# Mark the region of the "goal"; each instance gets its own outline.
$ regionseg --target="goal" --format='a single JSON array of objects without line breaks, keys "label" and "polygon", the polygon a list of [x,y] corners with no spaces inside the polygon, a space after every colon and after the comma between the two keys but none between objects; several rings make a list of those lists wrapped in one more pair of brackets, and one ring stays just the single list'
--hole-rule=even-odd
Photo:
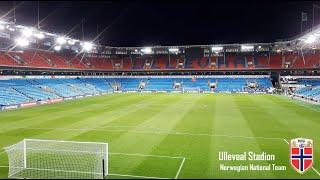
[{"label": "goal", "polygon": [[7,152],[9,161],[9,167],[8,178],[45,179],[103,179],[108,173],[108,143],[88,142],[67,141],[49,140],[25,139],[16,144],[6,147],[5,150]]}]

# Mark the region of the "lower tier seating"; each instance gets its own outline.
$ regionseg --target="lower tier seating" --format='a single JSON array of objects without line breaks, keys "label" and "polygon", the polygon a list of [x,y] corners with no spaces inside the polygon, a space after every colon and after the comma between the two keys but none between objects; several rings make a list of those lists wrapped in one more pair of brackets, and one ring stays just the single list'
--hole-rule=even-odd
[{"label": "lower tier seating", "polygon": [[[268,88],[273,87],[269,78],[245,78],[233,77],[213,78],[209,77],[205,78],[201,77],[159,77],[108,77],[102,78],[94,77],[64,78],[44,78],[22,79],[0,80],[0,106],[4,106],[32,102],[79,96],[98,94],[106,92],[119,91],[179,91],[183,92],[194,91],[203,92],[201,91],[224,92],[266,92]],[[312,95],[316,95],[320,94],[320,88],[319,91],[311,92],[307,91]]]}]

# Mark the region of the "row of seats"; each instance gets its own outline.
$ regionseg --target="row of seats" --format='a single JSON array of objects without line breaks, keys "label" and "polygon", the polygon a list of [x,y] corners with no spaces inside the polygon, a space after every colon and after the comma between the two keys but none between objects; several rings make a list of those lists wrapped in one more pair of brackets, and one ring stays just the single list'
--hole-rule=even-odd
[{"label": "row of seats", "polygon": [[[0,106],[29,102],[33,102],[53,99],[103,93],[103,92],[120,91],[172,91],[176,90],[181,91],[204,91],[227,92],[252,91],[265,91],[272,86],[270,78],[172,78],[168,77],[164,78],[156,77],[141,77],[137,78],[121,77],[99,78],[90,78],[85,77],[81,78],[44,78],[0,80]],[[257,84],[254,88],[248,86],[251,83]]]},{"label": "row of seats", "polygon": [[39,50],[37,51],[32,51],[28,51],[20,52],[0,53],[0,66],[18,66],[38,68],[70,69],[77,69],[81,70],[83,69],[106,70],[132,70],[155,69],[167,70],[172,69],[193,69],[197,70],[206,69],[218,69],[222,70],[237,69],[258,69],[260,68],[275,69],[306,68],[320,68],[320,54],[307,54],[303,57],[295,54],[286,54],[282,55],[278,54],[266,55],[268,54],[262,54],[254,56],[250,55],[238,56],[233,56],[227,55],[225,60],[221,57],[203,57],[190,59],[182,56],[169,57],[168,55],[159,55],[156,57],[149,56],[136,58],[120,57],[116,58],[84,57],[75,57],[71,55],[60,54],[52,52]]},{"label": "row of seats", "polygon": [[298,84],[303,85],[305,86],[300,88],[296,89],[294,93],[299,96],[304,98],[316,101],[320,101],[320,79],[298,79],[297,82]]}]

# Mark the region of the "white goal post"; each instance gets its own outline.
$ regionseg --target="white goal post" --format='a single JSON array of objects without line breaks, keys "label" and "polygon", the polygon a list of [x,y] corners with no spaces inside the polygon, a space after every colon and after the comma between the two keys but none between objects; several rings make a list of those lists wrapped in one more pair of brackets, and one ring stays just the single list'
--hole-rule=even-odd
[{"label": "white goal post", "polygon": [[8,178],[39,179],[103,179],[108,173],[108,143],[90,142],[67,141],[53,140],[25,139],[11,146],[5,147],[5,151],[7,152],[9,161],[9,167]]}]

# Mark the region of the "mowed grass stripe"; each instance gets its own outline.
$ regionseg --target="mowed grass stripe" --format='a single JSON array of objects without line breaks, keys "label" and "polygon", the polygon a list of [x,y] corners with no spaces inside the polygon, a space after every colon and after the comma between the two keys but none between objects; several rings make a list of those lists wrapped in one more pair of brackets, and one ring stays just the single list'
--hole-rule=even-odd
[{"label": "mowed grass stripe", "polygon": [[[66,104],[73,104],[63,109],[68,109],[69,112],[62,111],[58,117],[50,114],[51,113],[45,113],[41,116],[35,116],[27,120],[22,124],[18,122],[14,123],[15,124],[10,123],[10,118],[5,125],[8,124],[6,129],[1,128],[0,135],[9,136],[12,143],[19,141],[26,137],[54,139],[67,139],[67,135],[73,134],[77,134],[78,132],[65,131],[62,133],[58,131],[54,130],[28,130],[23,128],[44,127],[56,128],[62,127],[67,128],[74,123],[90,118],[101,115],[102,112],[111,112],[116,109],[120,115],[123,108],[123,106],[119,107],[115,106],[107,110],[103,109],[103,106],[99,108],[100,112],[94,115],[88,114],[83,115],[78,113],[80,111],[92,111],[93,109],[91,106],[96,103],[85,103],[85,100],[92,101],[91,97],[86,99],[76,100],[73,102],[66,102]],[[120,96],[119,101],[123,102],[123,99],[127,99],[127,103],[124,103],[125,106],[129,106],[137,102],[141,97],[134,95],[130,96]],[[97,100],[101,102],[105,101],[112,102],[108,98],[108,96],[102,96]],[[58,108],[52,108],[56,113],[56,109],[60,109],[60,105],[65,106],[62,102],[61,104],[52,104],[47,106],[53,106]],[[22,114],[29,109],[20,109],[19,111],[10,113]],[[73,118],[73,114],[77,114],[79,115]],[[144,99],[150,99],[146,95]],[[9,145],[4,143],[4,145],[0,142],[4,146]],[[116,97],[113,101],[117,101]],[[94,96],[93,99],[97,99]],[[82,127],[88,127],[87,125]],[[21,136],[17,136],[18,133]]]},{"label": "mowed grass stripe", "polygon": [[[244,106],[240,102],[246,103],[246,99],[239,95],[225,94],[218,97],[217,100],[216,121],[215,131],[224,131],[224,134],[237,135],[247,136],[250,137],[254,137],[255,135],[251,127],[241,109]],[[237,139],[239,140],[231,139],[227,139],[219,137],[214,137],[215,141],[215,146],[213,150],[215,154],[214,160],[215,162],[214,166],[216,171],[214,176],[225,177],[244,177],[236,171],[231,172],[225,171],[219,171],[220,164],[229,165],[234,165],[249,164],[249,162],[241,162],[233,161],[235,162],[223,161],[219,161],[218,156],[219,152],[227,151],[227,152],[239,154],[250,151],[257,152],[262,152],[262,150],[258,143],[257,139]],[[261,172],[257,171],[253,171],[249,174],[251,178],[258,177],[260,176]],[[267,171],[263,173],[268,177],[273,178],[273,173]],[[267,165],[267,162],[261,160],[260,165]],[[227,145],[227,147],[224,146]]]},{"label": "mowed grass stripe", "polygon": [[78,99],[70,101],[65,101],[62,103],[54,104],[50,104],[21,109],[12,110],[3,112],[1,112],[0,117],[0,122],[4,122],[7,123],[7,119],[10,119],[10,122],[19,121],[37,116],[40,116],[49,113],[54,114],[52,115],[60,114],[65,111],[68,111],[72,106],[77,105],[81,106],[89,104],[91,105],[98,104],[98,103],[103,104],[105,103],[105,99],[102,97],[108,97],[108,102],[113,102],[113,100],[115,100],[119,101],[119,99],[123,98],[127,98],[126,96],[122,96],[119,94],[107,94],[109,95],[97,96],[88,98]]},{"label": "mowed grass stripe", "polygon": [[[299,136],[307,138],[312,138],[316,139],[320,136],[316,136],[317,133],[320,127],[320,125],[314,122],[315,119],[319,119],[320,113],[316,112],[304,107],[301,107],[294,105],[290,107],[286,106],[289,100],[281,101],[279,98],[273,97],[269,98],[264,98],[264,101],[266,109],[269,113],[273,113],[277,115],[279,118],[278,117],[278,122],[284,125],[297,136],[291,137],[285,137],[285,136],[282,138],[290,139]],[[304,111],[305,113],[306,114],[301,114],[296,112],[298,111]],[[270,107],[276,107],[276,111],[272,108]]]},{"label": "mowed grass stripe", "polygon": [[[193,136],[182,136],[174,134],[168,134],[161,142],[152,152],[154,154],[159,154],[163,153],[167,154],[171,154],[175,156],[184,156],[187,158],[179,174],[179,178],[190,177],[205,177],[207,168],[211,162],[210,158],[208,157],[210,154],[210,145],[207,141],[211,138],[205,137],[198,138]],[[202,96],[198,94],[187,94],[183,96],[188,96],[198,98],[189,109],[177,124],[172,129],[172,131],[188,131],[193,133],[200,132],[198,133],[205,132],[207,133],[212,132],[211,123],[214,121],[210,118],[214,116],[213,115],[212,110],[214,109],[215,103],[209,96]],[[184,103],[177,107],[175,111],[180,112],[183,107],[187,103]],[[194,167],[204,167],[201,169],[194,169]],[[139,167],[142,167],[146,164],[142,163]],[[203,116],[204,114],[209,115],[204,118]],[[191,174],[195,176],[190,176],[190,172],[192,172]]]},{"label": "mowed grass stripe", "polygon": [[[171,131],[175,126],[184,116],[193,105],[194,101],[195,103],[199,97],[189,96],[181,97],[183,96],[176,96],[180,99],[177,101],[172,103],[168,103],[167,107],[162,109],[152,117],[152,118],[136,127],[137,130],[144,127],[152,127],[165,128]],[[169,135],[165,134],[155,136],[151,135],[147,136],[141,134],[137,134],[125,133],[115,141],[111,143],[111,147],[113,148],[115,152],[121,152],[121,149],[128,149],[132,153],[152,154],[154,149],[157,149],[160,143]],[[131,163],[126,169],[131,169],[132,172],[137,173],[141,171],[143,165],[147,163],[148,159],[146,158],[141,158],[141,159]],[[167,173],[175,175],[176,172],[179,166],[175,169],[170,168]],[[176,105],[183,104],[185,103],[184,109],[181,109],[181,111],[177,111]],[[148,170],[146,168],[144,173],[148,174]],[[157,154],[160,155],[168,155],[166,154]]]},{"label": "mowed grass stripe", "polygon": [[[14,117],[2,117],[0,112],[0,117],[6,119],[0,131],[1,132],[5,132],[11,130],[15,128],[26,127],[41,127],[42,124],[46,126],[54,127],[59,125],[63,126],[64,124],[68,124],[73,121],[79,121],[80,118],[86,118],[92,114],[89,113],[93,112],[97,114],[105,109],[101,108],[104,107],[103,102],[107,101],[108,102],[120,101],[124,98],[128,104],[124,103],[124,105],[129,106],[130,102],[135,103],[139,97],[133,96],[112,96],[111,99],[106,99],[106,96],[101,96],[101,99],[97,99],[98,102],[94,103],[86,103],[86,100],[91,101],[93,99],[87,98],[78,100],[70,101],[58,104],[53,104],[30,108],[31,109],[21,109],[17,111],[17,116],[21,119],[17,119]],[[124,106],[114,106],[115,110],[117,108],[121,109]],[[34,116],[29,117],[30,112],[31,114],[35,111]],[[98,108],[96,107],[97,103],[102,105]],[[35,112],[38,107],[40,113]],[[50,120],[53,123],[49,124]],[[98,97],[91,97],[94,99]],[[10,112],[3,112],[6,114]],[[16,114],[13,111],[12,114]],[[18,114],[24,114],[21,116]],[[27,117],[24,117],[25,113]],[[34,123],[30,123],[31,120]],[[71,117],[75,116],[75,118]],[[109,108],[111,110],[113,109]]]},{"label": "mowed grass stripe", "polygon": [[[241,112],[251,130],[254,136],[258,137],[259,136],[269,134],[274,134],[278,137],[282,136],[279,131],[283,132],[287,130],[292,135],[293,133],[288,130],[286,126],[284,126],[277,121],[277,117],[275,117],[275,113],[271,114],[264,110],[265,105],[263,102],[265,101],[260,101],[262,95],[253,95],[245,98],[241,97],[235,97],[236,101]],[[288,149],[287,145],[283,143],[281,139],[277,141],[269,142],[259,139],[255,139],[254,143],[259,147],[259,151],[254,151],[257,153],[262,152],[271,153],[275,155],[279,161],[282,157],[282,161],[288,160],[288,153],[287,149]],[[270,171],[272,178],[276,177],[280,178],[283,173],[275,171]],[[260,165],[268,165],[274,163],[274,161],[265,161]],[[279,146],[283,148],[283,151],[278,151]],[[251,152],[251,149],[246,150]],[[260,176],[254,176],[257,178]]]},{"label": "mowed grass stripe", "polygon": [[[309,108],[298,105],[280,96],[268,95],[222,94],[111,94],[105,96],[95,97],[27,109],[6,112],[0,113],[0,117],[9,117],[16,122],[11,124],[10,120],[1,119],[2,124],[8,127],[0,135],[0,147],[12,144],[26,137],[32,137],[56,139],[65,139],[85,141],[105,141],[110,142],[110,151],[122,153],[152,154],[170,156],[182,156],[187,157],[179,178],[270,178],[274,177],[285,178],[320,178],[313,170],[301,175],[292,170],[288,161],[288,156],[289,147],[281,137],[287,138],[297,135],[312,137],[315,141],[316,154],[320,154],[317,148],[319,144],[318,131],[319,127],[317,120],[319,113]],[[219,171],[218,151],[226,151],[240,153],[249,150],[260,152],[265,151],[277,155],[276,162],[287,166],[288,171],[282,172],[248,171],[239,173],[235,172],[225,172]],[[147,157],[113,157],[111,166],[119,173],[145,176],[174,177],[181,162]],[[26,111],[26,119],[22,119],[24,128],[16,126]],[[0,177],[6,177],[6,169],[0,167]],[[265,137],[274,137],[274,139],[250,138],[244,138],[258,136]],[[44,121],[53,114],[61,117]],[[35,116],[30,119],[31,111],[35,111]],[[228,165],[237,163],[228,161]],[[319,169],[316,162],[314,168]],[[317,155],[314,162],[318,161]],[[302,116],[305,112],[308,116]],[[238,138],[230,138],[229,135]],[[178,131],[182,133],[173,134]],[[112,118],[106,121],[107,117]],[[241,162],[247,164],[251,162]]]},{"label": "mowed grass stripe", "polygon": [[[117,140],[121,135],[128,133],[132,131],[143,131],[146,129],[142,127],[139,129],[140,125],[150,120],[155,114],[160,112],[163,108],[153,109],[148,109],[149,104],[158,103],[166,103],[167,101],[174,102],[178,101],[183,97],[168,96],[164,98],[163,95],[160,95],[156,98],[150,99],[147,103],[143,102],[136,103],[134,107],[134,111],[129,113],[124,116],[119,116],[119,117],[100,126],[95,129],[89,130],[91,129],[86,129],[80,130],[84,133],[79,134],[78,136],[74,137],[74,139],[86,141],[92,139],[92,135],[97,134],[101,134],[101,131],[106,130],[105,132],[109,134],[108,136],[103,136],[104,139],[100,139],[109,143]],[[148,128],[149,131],[155,130],[158,131],[157,127],[154,129]],[[164,133],[168,131],[163,130]],[[109,131],[116,131],[112,132]]]},{"label": "mowed grass stripe", "polygon": [[[159,96],[155,96],[136,94],[131,94],[126,96],[131,100],[122,103],[127,104],[121,108],[120,108],[116,106],[108,108],[110,110],[103,110],[102,108],[101,112],[94,115],[82,116],[76,117],[72,117],[74,118],[72,123],[65,125],[62,126],[67,129],[70,128],[70,129],[75,128],[96,128],[100,127],[117,119],[125,116],[129,116],[130,114],[135,112],[144,107],[148,106],[148,102],[152,101],[152,99],[156,99],[160,97]],[[79,135],[87,132],[91,130],[89,129],[82,131],[73,131],[67,132],[63,134],[57,134],[56,130],[52,130],[45,133],[43,133],[33,137],[34,138],[44,138],[49,137],[47,138],[53,137],[57,139],[71,140]],[[144,105],[138,108],[134,105],[139,102],[143,104]],[[134,97],[133,100],[129,98]]]},{"label": "mowed grass stripe", "polygon": [[[288,108],[288,100],[283,101],[276,96],[272,96],[270,97],[261,95],[257,95],[255,96],[249,96],[245,99],[249,102],[242,105],[243,107],[247,104],[253,105],[257,108],[242,112],[246,118],[251,125],[253,133],[255,131],[255,136],[259,136],[265,134],[269,134],[276,135],[273,137],[279,137],[281,136],[287,139],[286,137],[296,138],[301,137],[308,137],[304,135],[298,134],[294,131],[292,127],[293,125],[289,123],[283,123],[287,121],[290,122],[297,120],[297,124],[313,124],[309,119],[305,117],[301,117],[301,114],[296,113],[297,110],[302,111],[311,111],[307,109],[294,105]],[[287,148],[289,148],[287,144],[283,141],[275,142],[271,144],[265,141],[256,140],[258,141],[261,148],[270,152],[274,152],[278,158],[279,162],[284,162],[289,161]],[[286,175],[280,172],[274,171],[275,175],[279,178],[290,177],[295,177],[294,175],[295,171],[291,168],[286,169],[291,176]],[[313,172],[309,172],[303,177],[313,176]],[[296,119],[288,118],[293,115]],[[278,150],[279,147],[282,147],[282,150]],[[278,110],[276,114],[274,110]],[[255,98],[257,96],[260,98]],[[265,123],[261,123],[264,121]],[[312,112],[305,112],[308,113]],[[243,110],[244,108],[241,108]]]},{"label": "mowed grass stripe", "polygon": [[[314,143],[314,147],[315,162],[317,162],[317,154],[320,154],[320,148],[316,148],[320,146],[320,138],[318,134],[320,127],[319,123],[320,112],[314,110],[312,105],[305,107],[291,102],[295,100],[293,100],[286,98],[274,96],[265,102],[273,102],[269,105],[280,104],[284,107],[278,109],[279,112],[274,114],[283,116],[278,122],[284,123],[290,131],[296,135],[289,137],[283,137],[289,141],[293,138],[300,138],[298,137],[307,138],[311,138]],[[320,163],[314,163],[314,167],[317,169],[320,169]],[[287,115],[281,115],[282,113],[288,111]],[[312,173],[317,174],[315,171],[311,171]]]},{"label": "mowed grass stripe", "polygon": [[[164,151],[169,153],[171,151],[175,152],[178,155],[185,155],[187,159],[184,164],[183,169],[180,173],[179,177],[182,178],[186,177],[191,178],[198,178],[213,177],[211,171],[213,170],[211,166],[213,162],[213,154],[211,141],[212,137],[183,136],[170,135],[165,138],[159,146],[153,153],[159,153]],[[192,108],[186,113],[184,117],[174,128],[175,131],[181,132],[185,132],[205,134],[211,134],[213,133],[215,113],[216,105],[215,96],[209,95],[200,95],[201,97],[194,104]],[[190,96],[199,96],[199,94],[190,94]],[[174,143],[179,142],[181,143]]]}]

